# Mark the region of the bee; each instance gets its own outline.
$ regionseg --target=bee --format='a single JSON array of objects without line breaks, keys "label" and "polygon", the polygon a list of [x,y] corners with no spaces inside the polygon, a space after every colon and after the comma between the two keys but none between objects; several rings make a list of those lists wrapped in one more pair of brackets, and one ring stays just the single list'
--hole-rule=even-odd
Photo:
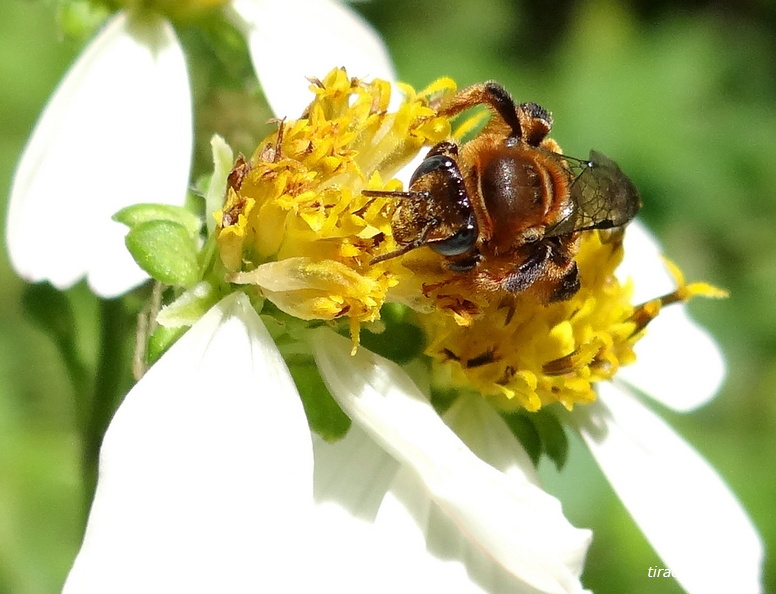
[{"label": "bee", "polygon": [[551,114],[536,103],[515,103],[504,87],[492,80],[463,89],[438,111],[441,115],[452,116],[482,103],[493,112],[488,123],[476,137],[462,145],[444,140],[432,147],[411,177],[407,192],[365,190],[366,196],[391,196],[400,199],[390,224],[399,249],[375,257],[373,264],[400,256],[410,251],[427,247],[442,256],[442,266],[457,275],[474,290],[506,294],[531,292],[544,302],[567,300],[580,289],[579,273],[575,259],[583,231],[624,227],[637,213],[641,205],[638,189],[613,160],[593,150],[586,161],[563,155],[555,141],[547,137],[553,124]]}]

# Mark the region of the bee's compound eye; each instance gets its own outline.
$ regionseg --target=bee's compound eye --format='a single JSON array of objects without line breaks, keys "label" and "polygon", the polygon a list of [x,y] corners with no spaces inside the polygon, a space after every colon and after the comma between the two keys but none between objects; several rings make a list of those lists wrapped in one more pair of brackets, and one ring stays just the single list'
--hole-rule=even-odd
[{"label": "bee's compound eye", "polygon": [[410,186],[422,177],[431,173],[445,173],[459,179],[460,175],[454,161],[449,157],[445,155],[433,155],[423,160],[411,177],[410,182]]},{"label": "bee's compound eye", "polygon": [[458,231],[449,237],[439,241],[429,242],[429,247],[438,254],[445,256],[455,256],[463,254],[472,248],[476,241],[478,234],[476,223],[472,214],[465,226],[461,227]]}]

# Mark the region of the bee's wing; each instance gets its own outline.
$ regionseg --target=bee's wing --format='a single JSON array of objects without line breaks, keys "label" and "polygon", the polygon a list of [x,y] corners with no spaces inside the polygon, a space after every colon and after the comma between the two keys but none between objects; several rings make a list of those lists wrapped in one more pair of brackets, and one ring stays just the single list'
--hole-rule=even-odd
[{"label": "bee's wing", "polygon": [[582,162],[583,169],[573,181],[570,190],[570,203],[569,211],[565,217],[545,231],[545,237],[564,235],[578,231],[592,229],[605,229],[624,225],[634,218],[641,206],[641,200],[637,189],[631,180],[626,176],[615,162],[599,152],[591,150],[589,160]]}]

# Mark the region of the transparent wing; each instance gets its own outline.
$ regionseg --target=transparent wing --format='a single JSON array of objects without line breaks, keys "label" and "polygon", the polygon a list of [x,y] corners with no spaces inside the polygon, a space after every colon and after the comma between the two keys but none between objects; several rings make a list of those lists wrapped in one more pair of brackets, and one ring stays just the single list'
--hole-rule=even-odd
[{"label": "transparent wing", "polygon": [[572,183],[570,190],[570,206],[568,214],[559,222],[546,230],[545,236],[557,236],[588,229],[605,229],[624,225],[634,218],[641,206],[641,200],[637,189],[631,180],[626,176],[615,162],[599,152],[591,150],[588,161],[580,160],[571,167],[575,170],[580,170]]}]

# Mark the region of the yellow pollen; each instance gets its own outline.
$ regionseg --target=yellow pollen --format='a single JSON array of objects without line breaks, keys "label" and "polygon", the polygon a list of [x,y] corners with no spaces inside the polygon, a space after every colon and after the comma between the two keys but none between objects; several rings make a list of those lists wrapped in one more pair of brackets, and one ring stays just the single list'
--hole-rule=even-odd
[{"label": "yellow pollen", "polygon": [[389,289],[398,283],[396,271],[402,267],[396,260],[370,265],[377,254],[394,249],[390,220],[397,203],[392,198],[363,196],[362,189],[399,190],[402,184],[390,178],[424,146],[435,143],[449,136],[449,122],[430,107],[432,95],[455,90],[449,82],[441,82],[418,94],[406,85],[400,86],[406,96],[395,112],[387,112],[392,86],[384,80],[366,82],[348,77],[343,69],[335,69],[322,80],[310,81],[314,98],[301,119],[280,121],[276,132],[261,144],[250,160],[239,159],[230,175],[224,208],[216,213],[218,249],[229,282],[256,285],[268,299],[288,314],[307,320],[349,317],[354,340],[358,335],[358,323],[377,320]]},{"label": "yellow pollen", "polygon": [[621,366],[635,362],[634,345],[643,336],[647,324],[658,315],[664,305],[689,299],[695,296],[722,297],[726,293],[705,283],[687,284],[674,264],[668,263],[678,287],[672,293],[637,306],[631,304],[632,289],[629,283],[621,284],[613,273],[622,258],[622,241],[602,241],[601,233],[593,231],[583,235],[577,260],[581,282],[580,290],[567,301],[542,304],[531,296],[518,294],[494,303],[485,304],[462,324],[460,313],[440,309],[418,318],[429,339],[427,353],[435,362],[435,381],[442,386],[473,388],[506,412],[523,408],[533,412],[556,401],[570,410],[575,404],[592,402],[595,398],[594,383],[612,378]]}]

